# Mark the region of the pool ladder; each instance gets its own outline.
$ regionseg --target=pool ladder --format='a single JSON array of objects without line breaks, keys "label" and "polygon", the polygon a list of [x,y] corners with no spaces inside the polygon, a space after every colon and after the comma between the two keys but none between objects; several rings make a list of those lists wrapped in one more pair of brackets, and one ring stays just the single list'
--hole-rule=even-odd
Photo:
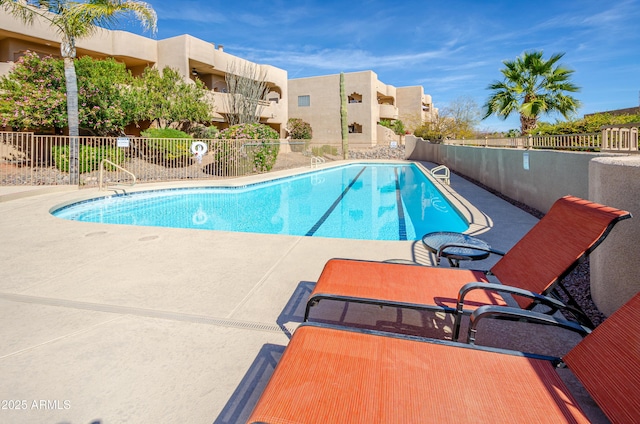
[{"label": "pool ladder", "polygon": [[317,156],[311,156],[311,168],[317,168],[320,164],[324,164],[326,161],[327,160],[323,157]]},{"label": "pool ladder", "polygon": [[448,185],[450,185],[450,172],[449,168],[443,165],[439,165],[431,169],[430,174],[435,178],[442,181],[444,183]]},{"label": "pool ladder", "polygon": [[107,159],[103,159],[100,163],[100,169],[98,183],[100,192],[103,188],[104,165],[107,163],[113,167],[131,176],[133,180],[131,183],[125,184],[120,183],[111,185],[106,185],[104,189],[112,188],[123,185],[131,187],[135,185],[137,180],[135,175],[131,172],[127,170],[113,162]]}]

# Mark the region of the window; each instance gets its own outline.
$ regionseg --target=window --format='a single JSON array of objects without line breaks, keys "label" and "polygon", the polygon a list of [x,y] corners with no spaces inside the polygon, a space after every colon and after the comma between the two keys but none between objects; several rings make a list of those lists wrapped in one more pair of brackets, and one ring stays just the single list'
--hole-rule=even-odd
[{"label": "window", "polygon": [[310,106],[310,95],[304,95],[302,96],[298,96],[298,106],[301,107],[306,107]]},{"label": "window", "polygon": [[348,126],[348,132],[351,133],[362,133],[362,125],[355,122],[349,125]]},{"label": "window", "polygon": [[355,92],[348,96],[348,103],[362,103],[362,95]]}]

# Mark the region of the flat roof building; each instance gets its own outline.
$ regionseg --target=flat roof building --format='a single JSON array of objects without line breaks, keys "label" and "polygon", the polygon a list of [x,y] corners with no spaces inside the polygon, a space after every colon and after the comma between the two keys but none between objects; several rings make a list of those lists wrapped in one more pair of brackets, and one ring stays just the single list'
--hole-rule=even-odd
[{"label": "flat roof building", "polygon": [[[257,75],[264,76],[268,93],[265,101],[261,102],[260,121],[272,127],[284,136],[284,127],[288,119],[287,71],[273,66],[253,63],[225,52],[222,46],[187,35],[183,35],[161,40],[156,40],[124,31],[100,29],[93,35],[76,41],[77,57],[88,56],[99,59],[110,57],[125,64],[134,76],[141,74],[146,67],[155,67],[159,69],[170,67],[178,71],[186,80],[198,78],[209,88],[214,103],[214,119],[220,127],[225,127],[225,114],[229,113],[225,75],[230,72],[244,69],[248,66],[255,66]],[[15,62],[27,51],[33,51],[42,56],[60,57],[60,37],[47,21],[36,17],[32,25],[27,25],[4,10],[0,10],[0,76],[10,72]]]},{"label": "flat roof building", "polygon": [[[225,76],[253,67],[267,85],[267,96],[260,103],[260,122],[272,126],[283,138],[287,136],[286,125],[289,118],[300,118],[312,126],[314,143],[340,144],[341,138],[339,74],[288,80],[287,71],[270,65],[256,64],[225,52],[222,46],[186,34],[161,40],[156,40],[124,31],[100,29],[93,36],[76,40],[77,57],[88,56],[99,59],[110,57],[125,64],[134,76],[142,73],[146,67],[166,68],[170,67],[176,70],[187,80],[200,79],[210,91],[213,101],[215,124],[221,128],[226,126],[226,115],[230,113],[227,99],[229,95]],[[347,113],[350,145],[365,147],[388,143],[399,138],[390,130],[378,124],[382,120],[402,120],[408,129],[414,129],[422,123],[433,120],[437,113],[430,96],[425,94],[422,86],[396,87],[381,82],[374,71],[345,73],[345,88],[348,99]],[[45,20],[36,17],[32,25],[26,25],[19,19],[0,9],[0,76],[9,73],[16,61],[29,50],[44,56],[60,57],[60,36]]]},{"label": "flat roof building", "polygon": [[[349,145],[355,147],[366,147],[390,143],[398,138],[390,130],[379,125],[380,120],[401,120],[410,128],[415,128],[423,122],[430,121],[437,113],[432,104],[431,96],[424,94],[422,86],[396,88],[380,81],[376,73],[372,71],[344,73],[345,94],[347,98],[347,112]],[[331,75],[293,79],[288,81],[289,95],[289,117],[302,119],[310,124],[313,129],[313,144],[341,144],[341,123],[340,74]]]}]

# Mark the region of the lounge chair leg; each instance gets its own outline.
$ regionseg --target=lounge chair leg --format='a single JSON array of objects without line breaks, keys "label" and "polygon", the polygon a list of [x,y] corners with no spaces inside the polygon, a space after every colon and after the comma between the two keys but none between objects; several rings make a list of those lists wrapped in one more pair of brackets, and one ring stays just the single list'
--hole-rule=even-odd
[{"label": "lounge chair leg", "polygon": [[461,323],[462,313],[456,311],[454,321],[454,323],[452,335],[452,341],[457,341],[459,335]]},{"label": "lounge chair leg", "polygon": [[309,300],[306,305],[304,317],[303,322],[307,322],[308,321],[311,307],[317,305],[317,304],[319,301],[314,299],[313,300]]}]

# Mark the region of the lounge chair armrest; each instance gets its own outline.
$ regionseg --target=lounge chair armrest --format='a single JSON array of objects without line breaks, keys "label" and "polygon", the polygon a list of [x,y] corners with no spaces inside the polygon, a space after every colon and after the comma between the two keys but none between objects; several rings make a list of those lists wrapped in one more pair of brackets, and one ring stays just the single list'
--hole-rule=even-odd
[{"label": "lounge chair armrest", "polygon": [[460,315],[464,308],[464,298],[468,292],[478,289],[495,291],[529,298],[533,300],[535,304],[541,304],[551,309],[545,314],[552,314],[558,311],[562,311],[570,313],[578,322],[591,328],[595,327],[587,315],[579,307],[575,307],[567,304],[562,301],[550,296],[546,296],[528,290],[502,284],[490,283],[472,282],[464,285],[459,291],[457,307],[457,311]]},{"label": "lounge chair armrest", "polygon": [[459,291],[457,303],[457,309],[458,313],[462,313],[463,309],[465,296],[470,292],[474,290],[487,290],[492,291],[525,297],[532,299],[537,303],[542,304],[551,308],[555,311],[565,309],[568,307],[564,303],[559,300],[527,290],[511,286],[496,283],[472,282],[464,285]]},{"label": "lounge chair armrest", "polygon": [[486,305],[478,308],[471,314],[467,337],[467,343],[474,344],[477,331],[477,326],[481,319],[486,318],[513,320],[522,320],[530,322],[554,326],[575,332],[585,336],[591,332],[589,328],[572,321],[565,320],[554,316],[522,309],[518,308],[490,305]]}]

